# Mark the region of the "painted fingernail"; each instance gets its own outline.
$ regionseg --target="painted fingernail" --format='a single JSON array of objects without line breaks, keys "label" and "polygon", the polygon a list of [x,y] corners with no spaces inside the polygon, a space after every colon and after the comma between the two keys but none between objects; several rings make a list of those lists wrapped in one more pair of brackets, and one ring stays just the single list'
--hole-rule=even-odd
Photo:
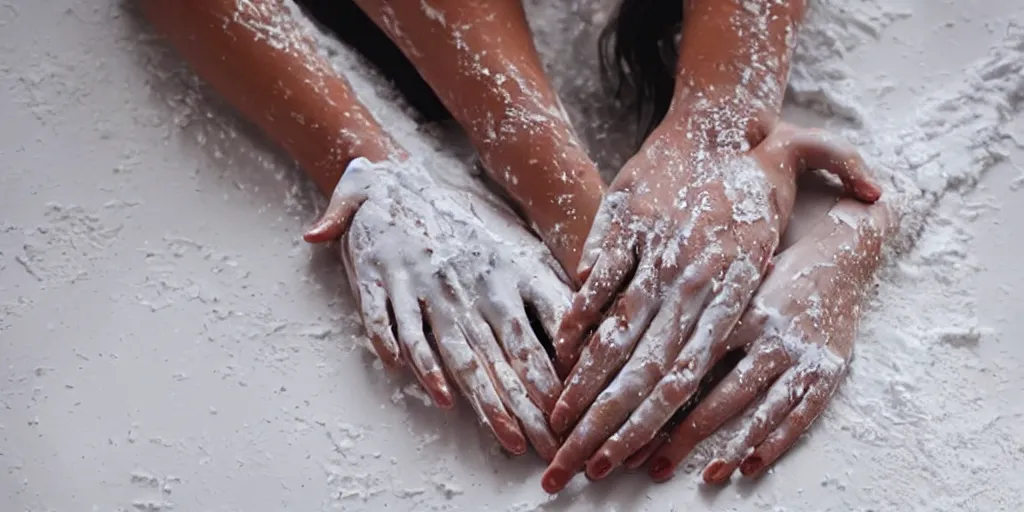
[{"label": "painted fingernail", "polygon": [[542,477],[542,486],[544,490],[550,494],[554,494],[562,490],[567,483],[569,478],[568,472],[560,467],[549,467]]},{"label": "painted fingernail", "polygon": [[505,441],[505,447],[511,454],[516,456],[524,454],[528,448],[527,442],[524,436],[519,432],[517,427],[514,423],[510,423],[508,419],[501,420]]},{"label": "painted fingernail", "polygon": [[740,471],[743,475],[749,477],[754,476],[763,469],[764,462],[762,458],[756,454],[752,454],[743,460],[740,466]]},{"label": "painted fingernail", "polygon": [[857,187],[859,195],[866,199],[870,201],[877,201],[880,197],[882,191],[879,187],[871,183],[862,183]]},{"label": "painted fingernail", "polygon": [[326,225],[321,221],[317,221],[306,230],[303,235],[304,240],[311,243],[318,241],[323,235],[326,229]]},{"label": "painted fingernail", "polygon": [[705,482],[711,484],[719,484],[728,481],[734,469],[722,459],[714,459],[705,469],[702,475]]},{"label": "painted fingernail", "polygon": [[434,397],[435,403],[440,409],[450,409],[454,407],[454,401],[449,389],[448,389],[447,385],[442,384],[439,387],[438,391]]},{"label": "painted fingernail", "polygon": [[671,461],[666,457],[657,457],[651,464],[649,471],[649,475],[656,481],[661,482],[671,478],[674,472],[674,468]]},{"label": "painted fingernail", "polygon": [[612,468],[611,462],[607,455],[602,454],[597,456],[595,460],[589,465],[587,474],[591,479],[596,480],[602,479],[608,475]]}]

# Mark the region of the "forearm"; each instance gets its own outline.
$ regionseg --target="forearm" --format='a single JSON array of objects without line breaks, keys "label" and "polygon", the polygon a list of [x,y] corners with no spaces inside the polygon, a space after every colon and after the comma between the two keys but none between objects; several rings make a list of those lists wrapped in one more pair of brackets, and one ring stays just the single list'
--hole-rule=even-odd
[{"label": "forearm", "polygon": [[256,124],[291,155],[324,193],[329,195],[350,160],[361,155],[375,161],[405,156],[359,101],[346,83],[316,51],[312,41],[296,23],[283,0],[140,0],[146,17],[190,63],[199,76],[209,83],[248,119]]},{"label": "forearm", "polygon": [[[732,125],[710,127],[716,131],[732,128],[745,129],[747,134],[758,133],[763,135],[779,119],[798,27],[805,14],[806,0],[691,0],[685,2],[676,84],[672,108],[679,120],[703,115],[703,122]],[[718,115],[708,115],[705,109],[714,110]]]},{"label": "forearm", "polygon": [[398,1],[394,0],[357,0],[359,4],[406,54],[469,136],[490,176],[500,185],[534,225],[541,236],[568,270],[574,271],[579,251],[601,199],[603,186],[595,164],[591,161],[578,141],[537,56],[519,0],[468,2],[457,0]]}]

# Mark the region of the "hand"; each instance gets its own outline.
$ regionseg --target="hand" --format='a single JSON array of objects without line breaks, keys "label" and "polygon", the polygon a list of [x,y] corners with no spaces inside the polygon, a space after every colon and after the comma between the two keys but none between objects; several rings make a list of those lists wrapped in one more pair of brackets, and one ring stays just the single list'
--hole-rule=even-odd
[{"label": "hand", "polygon": [[[588,459],[587,475],[600,480],[627,457],[648,443],[673,414],[690,398],[709,369],[732,348],[727,337],[762,279],[793,206],[796,174],[805,169],[823,168],[837,174],[850,193],[865,201],[876,201],[881,191],[868,178],[862,161],[850,146],[823,132],[799,129],[782,124],[751,149],[727,147],[717,141],[728,140],[729,132],[696,137],[692,132],[670,126],[659,128],[625,167],[605,198],[583,252],[580,275],[585,281],[562,322],[555,346],[562,368],[575,364],[551,416],[552,428],[561,433],[580,419],[544,475],[543,486],[550,492],[558,492]],[[576,360],[583,337],[600,322],[597,328]]]},{"label": "hand", "polygon": [[507,451],[521,455],[527,448],[523,432],[541,455],[550,461],[558,445],[545,420],[562,388],[546,351],[532,329],[528,311],[534,311],[550,335],[568,303],[569,290],[557,271],[558,265],[539,241],[519,226],[525,244],[507,242],[495,235],[474,211],[469,198],[441,186],[423,170],[410,163],[372,163],[362,158],[352,161],[336,188],[326,212],[305,236],[309,242],[322,242],[342,236],[341,253],[373,350],[388,367],[408,365],[439,408],[454,406],[450,382],[454,381],[477,414]]},{"label": "hand", "polygon": [[[824,409],[848,369],[864,294],[879,264],[882,244],[894,225],[886,204],[869,206],[845,199],[837,204],[814,230],[778,256],[774,267],[730,337],[729,346],[742,347],[747,355],[665,439],[659,438],[640,453],[653,455],[648,469],[652,477],[660,482],[670,478],[675,468],[697,444],[746,408],[749,414],[738,433],[702,473],[707,483],[725,483],[738,466],[744,476],[759,477],[794,444]],[[644,456],[639,454],[628,466],[639,466]],[[764,396],[756,406],[751,405],[758,396]]]}]

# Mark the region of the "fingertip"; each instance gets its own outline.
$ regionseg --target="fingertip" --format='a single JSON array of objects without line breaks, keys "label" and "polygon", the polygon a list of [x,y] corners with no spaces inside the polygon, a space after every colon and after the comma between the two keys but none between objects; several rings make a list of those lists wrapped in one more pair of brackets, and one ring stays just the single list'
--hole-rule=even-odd
[{"label": "fingertip", "polygon": [[306,230],[303,236],[305,242],[314,244],[328,241],[328,224],[322,221],[319,221]]},{"label": "fingertip", "polygon": [[715,459],[707,465],[702,474],[702,477],[705,483],[710,484],[721,484],[728,481],[733,471],[733,467],[727,463],[722,459]]},{"label": "fingertip", "polygon": [[526,453],[529,447],[528,443],[523,435],[519,433],[515,433],[513,436],[513,439],[509,446],[509,449],[512,454],[516,456],[520,456]]},{"label": "fingertip", "polygon": [[671,460],[664,456],[658,456],[652,461],[648,471],[649,476],[656,482],[664,482],[672,478],[674,471],[674,466]]},{"label": "fingertip", "polygon": [[454,406],[454,398],[447,384],[443,382],[436,384],[436,390],[434,394],[434,401],[438,408],[445,410],[451,410]]},{"label": "fingertip", "polygon": [[322,243],[332,241],[340,237],[345,229],[344,217],[339,216],[337,212],[327,212],[310,227],[307,229],[303,237],[306,242],[313,243]]},{"label": "fingertip", "polygon": [[516,456],[523,455],[527,451],[529,446],[525,437],[519,429],[515,421],[507,416],[503,415],[497,419],[496,432],[498,435],[500,443],[507,451]]},{"label": "fingertip", "polygon": [[400,360],[394,355],[389,353],[385,356],[382,356],[378,353],[377,355],[384,367],[385,371],[392,373],[397,372],[402,369],[403,366]]},{"label": "fingertip", "polygon": [[541,483],[544,490],[550,494],[555,494],[561,491],[565,486],[568,483],[569,477],[568,471],[559,466],[550,466],[543,475]]},{"label": "fingertip", "polygon": [[742,475],[746,477],[753,477],[758,476],[761,471],[764,467],[764,461],[762,457],[754,453],[744,459],[741,463],[739,469]]},{"label": "fingertip", "polygon": [[874,184],[869,182],[861,184],[857,187],[857,194],[861,200],[870,203],[876,203],[881,197],[882,192],[881,188]]},{"label": "fingertip", "polygon": [[587,477],[592,480],[600,480],[606,477],[613,468],[608,453],[603,451],[595,456],[587,463],[586,473]]}]

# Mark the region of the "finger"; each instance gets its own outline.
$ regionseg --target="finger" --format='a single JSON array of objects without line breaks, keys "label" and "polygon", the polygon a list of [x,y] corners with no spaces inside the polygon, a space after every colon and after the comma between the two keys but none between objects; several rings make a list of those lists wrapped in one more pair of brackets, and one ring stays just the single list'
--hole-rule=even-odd
[{"label": "finger", "polygon": [[425,336],[423,314],[420,304],[408,288],[404,285],[388,283],[398,336],[398,342],[406,362],[437,406],[443,409],[450,409],[455,404],[450,388],[439,363]]},{"label": "finger", "polygon": [[[602,478],[629,456],[649,442],[655,435],[697,391],[701,382],[717,361],[732,349],[728,344],[728,334],[736,323],[746,305],[760,274],[752,264],[737,262],[731,265],[721,280],[727,283],[700,315],[699,319],[671,367],[657,383],[649,396],[645,398],[614,435],[610,437],[588,462],[587,475],[594,479]],[[684,336],[689,330],[681,330]]]},{"label": "finger", "polygon": [[577,276],[580,281],[586,281],[591,273],[602,252],[603,248],[607,247],[609,240],[618,241],[620,237],[618,224],[615,219],[621,217],[621,210],[628,198],[627,194],[620,192],[611,192],[605,196],[595,216],[581,252],[580,260],[577,266]]},{"label": "finger", "polygon": [[558,328],[570,304],[572,292],[570,288],[554,276],[548,276],[551,278],[535,278],[530,280],[522,286],[520,292],[524,302],[531,307],[535,313],[549,340],[554,340],[558,333]]},{"label": "finger", "polygon": [[601,254],[584,284],[574,297],[571,306],[563,317],[557,335],[554,339],[556,352],[559,362],[567,367],[572,365],[584,336],[598,323],[605,309],[620,290],[629,280],[635,269],[637,258],[632,248],[617,248],[607,250]]},{"label": "finger", "polygon": [[665,442],[651,459],[649,474],[657,482],[669,480],[676,468],[698,444],[720,428],[724,424],[744,410],[790,365],[791,361],[785,350],[779,344],[765,343],[756,346],[696,407],[674,430]]},{"label": "finger", "polygon": [[654,438],[638,451],[631,455],[623,462],[623,466],[630,471],[638,469],[654,456],[669,439],[669,434],[663,429]]},{"label": "finger", "polygon": [[748,419],[739,432],[727,445],[722,456],[709,463],[702,473],[705,483],[716,484],[727,482],[748,451],[762,442],[766,437],[783,419],[801,399],[812,380],[812,376],[800,367],[793,367],[786,371],[772,386],[762,402]]},{"label": "finger", "polygon": [[368,183],[367,176],[373,165],[369,160],[363,157],[359,157],[350,162],[335,188],[325,211],[306,231],[304,235],[304,240],[309,243],[321,243],[337,239],[347,230],[355,213],[366,199],[365,187]]},{"label": "finger", "polygon": [[[704,281],[704,285],[687,285],[683,287],[682,299],[663,307],[653,320],[624,367],[606,389],[590,406],[589,395],[584,396],[580,401],[583,407],[589,407],[577,430],[585,432],[595,432],[595,425],[603,425],[604,431],[592,436],[581,456],[583,460],[623,423],[636,408],[649,395],[679,352],[679,348],[696,320],[702,313],[712,290],[712,283]],[[583,384],[571,379],[563,396],[571,401],[574,390],[569,388]],[[566,446],[573,446],[577,441],[574,433],[566,442]]]},{"label": "finger", "polygon": [[428,309],[432,329],[437,339],[438,350],[447,368],[481,422],[493,432],[500,445],[509,452],[516,455],[524,453],[528,447],[515,419],[508,414],[496,389],[485,367],[486,363],[469,342],[463,326],[453,322],[450,311],[441,311],[435,306]]},{"label": "finger", "polygon": [[[586,349],[552,415],[552,424],[555,431],[564,430],[581,416],[579,422],[565,441],[545,475],[544,486],[551,492],[559,491],[603,442],[617,429],[660,379],[671,359],[669,342],[678,338],[674,308],[664,308],[655,315],[631,357],[627,347],[613,340],[608,344],[622,351],[621,358],[612,354],[610,363],[595,346],[601,344],[600,340],[590,343]],[[629,359],[622,371],[615,375],[620,360]],[[608,374],[616,376],[605,388]],[[606,321],[618,321],[614,316]]]},{"label": "finger", "polygon": [[[495,389],[508,410],[519,420],[522,429],[540,456],[546,460],[553,458],[558,447],[558,443],[548,427],[546,416],[530,397],[528,388],[505,359],[505,355],[495,339],[491,327],[481,318],[465,320],[463,326],[469,339],[472,340],[477,352],[488,367],[488,371]],[[548,373],[554,378],[553,369]],[[510,450],[515,454],[523,453]]]},{"label": "finger", "polygon": [[[401,353],[393,332],[392,327],[394,320],[383,281],[374,269],[363,269],[359,271],[349,271],[349,279],[353,287],[364,329],[376,354],[387,367],[394,368],[401,365]],[[346,258],[345,268],[352,268],[351,260]]]},{"label": "finger", "polygon": [[529,396],[543,411],[549,414],[562,391],[562,384],[543,346],[534,333],[521,302],[519,306],[507,305],[485,308],[484,316],[498,340],[513,370],[524,385]]},{"label": "finger", "polygon": [[829,377],[818,380],[803,399],[772,433],[750,454],[741,462],[740,469],[742,475],[755,478],[760,476],[794,445],[803,433],[807,430],[826,408],[830,399],[835,392],[842,377],[842,373],[836,372]]},{"label": "finger", "polygon": [[762,143],[763,151],[777,155],[786,155],[785,161],[792,165],[794,173],[798,174],[806,170],[821,169],[834,174],[840,179],[848,193],[860,200],[869,203],[874,203],[880,198],[882,191],[879,185],[872,178],[866,164],[855,147],[841,137],[820,129],[802,129],[786,124],[777,129]]},{"label": "finger", "polygon": [[[647,330],[659,307],[651,298],[646,280],[634,282],[613,308],[611,314],[604,320],[588,342],[566,382],[566,387],[551,413],[551,426],[557,432],[564,432],[579,419],[610,380],[625,364],[642,334]],[[608,398],[615,396],[615,391],[609,391]]]}]

